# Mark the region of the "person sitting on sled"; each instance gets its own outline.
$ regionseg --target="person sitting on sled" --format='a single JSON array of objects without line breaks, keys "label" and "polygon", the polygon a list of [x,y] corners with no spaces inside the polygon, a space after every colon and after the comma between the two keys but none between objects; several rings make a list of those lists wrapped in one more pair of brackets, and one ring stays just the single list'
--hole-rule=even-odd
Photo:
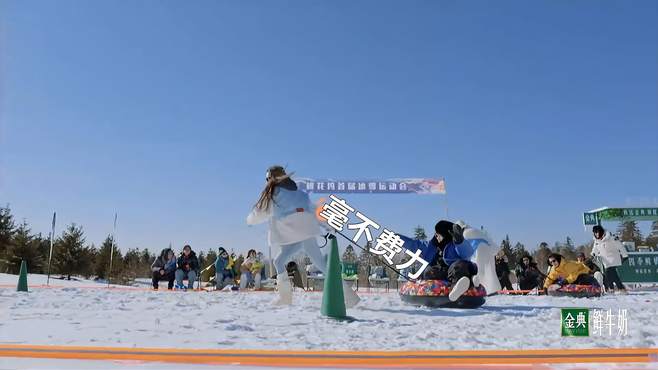
[{"label": "person sitting on sled", "polygon": [[561,254],[554,253],[549,256],[548,262],[550,266],[552,266],[551,270],[544,282],[544,288],[550,291],[558,290],[563,286],[569,284],[600,286],[597,280],[590,273],[590,269],[581,263],[566,260]]},{"label": "person sitting on sled", "polygon": [[[292,304],[292,287],[286,269],[286,263],[291,260],[294,255],[303,250],[310,258],[313,264],[318,267],[326,276],[326,261],[315,238],[322,234],[320,225],[315,216],[315,208],[312,204],[307,193],[298,189],[297,185],[281,166],[272,166],[266,172],[266,185],[252,211],[247,218],[247,224],[252,225],[269,221],[270,226],[268,236],[269,244],[278,252],[274,259],[274,264],[277,275],[277,284],[279,297],[273,304],[278,305],[287,305]],[[358,303],[359,299],[355,292],[343,282],[345,301],[347,307],[351,307]]]},{"label": "person sitting on sled", "polygon": [[477,265],[469,260],[474,254],[473,244],[464,239],[462,226],[446,220],[441,220],[435,226],[435,236],[428,241],[421,241],[400,235],[406,249],[413,250],[420,249],[422,258],[428,262],[428,266],[422,276],[422,280],[446,280],[450,282],[451,288],[449,299],[454,302],[465,293],[473,284],[472,279],[478,272]]}]

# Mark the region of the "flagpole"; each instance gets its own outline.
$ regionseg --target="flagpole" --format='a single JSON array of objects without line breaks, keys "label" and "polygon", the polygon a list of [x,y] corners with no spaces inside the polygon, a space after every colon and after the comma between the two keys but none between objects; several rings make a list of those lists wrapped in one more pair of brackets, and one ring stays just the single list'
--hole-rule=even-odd
[{"label": "flagpole", "polygon": [[110,258],[110,262],[108,274],[108,289],[110,286],[111,276],[112,270],[113,258],[113,254],[115,243],[115,238],[117,222],[117,213],[115,213],[114,221],[113,230],[111,237],[111,243]]},{"label": "flagpole", "polygon": [[49,281],[51,269],[51,264],[53,252],[53,243],[55,230],[56,218],[56,212],[54,212],[53,215],[52,226],[50,236],[50,247],[48,263],[47,283],[47,287],[49,285]]},{"label": "flagpole", "polygon": [[443,179],[444,185],[444,196],[445,206],[446,220],[449,220],[449,213],[448,202],[448,198],[447,191],[445,183],[445,179]]}]

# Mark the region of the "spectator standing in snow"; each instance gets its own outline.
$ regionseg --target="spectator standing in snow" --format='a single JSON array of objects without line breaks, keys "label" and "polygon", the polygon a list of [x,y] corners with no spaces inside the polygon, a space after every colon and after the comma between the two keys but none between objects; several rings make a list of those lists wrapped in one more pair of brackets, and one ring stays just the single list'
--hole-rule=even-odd
[{"label": "spectator standing in snow", "polygon": [[592,256],[598,256],[603,264],[604,268],[604,284],[606,289],[611,292],[616,287],[619,293],[626,294],[626,289],[617,272],[617,267],[621,266],[624,261],[628,258],[628,254],[624,246],[600,225],[593,226],[594,245],[592,251]]}]

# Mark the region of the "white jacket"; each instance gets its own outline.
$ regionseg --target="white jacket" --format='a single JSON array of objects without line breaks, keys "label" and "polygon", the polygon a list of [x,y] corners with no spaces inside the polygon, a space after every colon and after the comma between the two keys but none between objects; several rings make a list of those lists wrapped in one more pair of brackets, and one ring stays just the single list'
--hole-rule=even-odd
[{"label": "white jacket", "polygon": [[594,245],[592,251],[592,256],[599,256],[605,268],[621,266],[622,264],[622,258],[628,257],[628,254],[625,248],[620,241],[614,239],[611,233],[607,232],[605,236],[600,240],[594,238]]},{"label": "white jacket", "polygon": [[271,246],[283,246],[303,241],[321,235],[321,231],[320,224],[315,216],[315,210],[309,199],[308,194],[300,190],[289,190],[282,188],[277,188],[274,193],[274,197],[271,208],[265,212],[254,208],[247,218],[247,224],[252,225],[269,221],[270,226],[268,236],[268,241]]}]

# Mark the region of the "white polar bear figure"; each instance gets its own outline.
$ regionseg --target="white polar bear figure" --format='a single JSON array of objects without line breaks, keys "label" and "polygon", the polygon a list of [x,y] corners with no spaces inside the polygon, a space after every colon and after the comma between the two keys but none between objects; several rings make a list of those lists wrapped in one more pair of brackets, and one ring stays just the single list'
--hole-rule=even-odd
[{"label": "white polar bear figure", "polygon": [[475,252],[471,259],[477,266],[478,272],[474,279],[483,285],[489,295],[496,293],[501,289],[500,283],[497,276],[495,268],[495,257],[499,249],[493,241],[485,231],[480,230],[473,228],[461,221],[455,222],[462,227],[464,239],[469,240],[475,240],[480,239],[486,241],[479,243]]}]

